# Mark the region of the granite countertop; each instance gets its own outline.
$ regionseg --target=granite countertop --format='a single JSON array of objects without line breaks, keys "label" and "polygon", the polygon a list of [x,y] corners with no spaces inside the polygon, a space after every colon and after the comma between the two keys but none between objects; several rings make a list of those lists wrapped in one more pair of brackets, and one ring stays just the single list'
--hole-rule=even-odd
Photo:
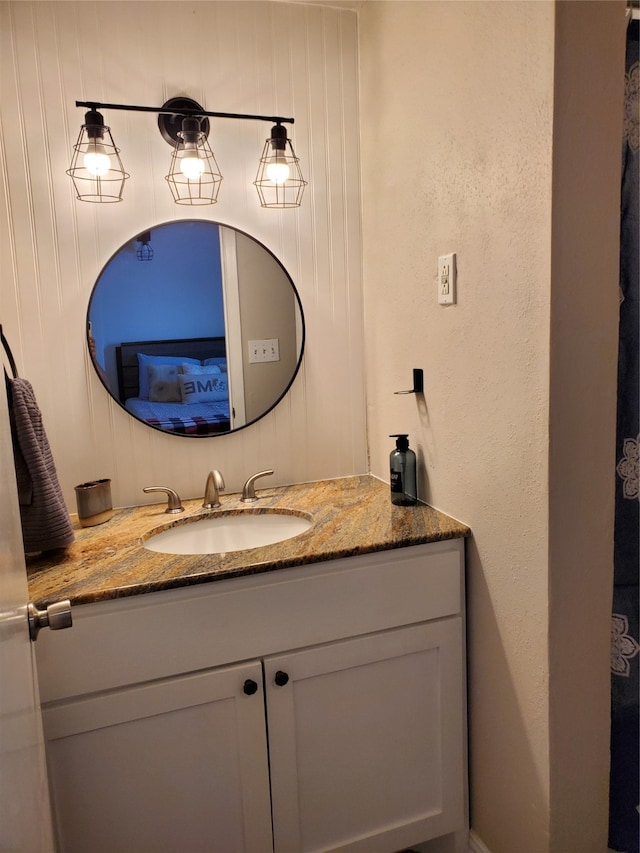
[{"label": "granite countertop", "polygon": [[173,555],[153,552],[143,548],[140,541],[161,529],[195,518],[222,512],[247,510],[247,505],[239,502],[240,494],[221,494],[221,508],[206,511],[202,507],[202,498],[184,501],[185,512],[177,516],[165,514],[166,502],[116,510],[108,522],[92,527],[81,527],[75,514],[71,516],[76,536],[75,542],[66,549],[26,559],[30,600],[42,607],[65,598],[77,605],[191,585],[368,553],[467,536],[470,532],[467,526],[424,504],[401,508],[391,504],[388,485],[371,476],[355,476],[304,484],[256,489],[260,500],[248,506],[254,511],[275,508],[287,509],[312,516],[313,524],[309,530],[293,538],[268,546],[219,554],[193,555]]}]

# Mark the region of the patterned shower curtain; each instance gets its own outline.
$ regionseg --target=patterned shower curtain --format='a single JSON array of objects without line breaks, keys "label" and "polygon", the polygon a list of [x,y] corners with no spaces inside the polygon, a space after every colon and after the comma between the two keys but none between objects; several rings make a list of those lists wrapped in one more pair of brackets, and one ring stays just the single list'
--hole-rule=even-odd
[{"label": "patterned shower curtain", "polygon": [[639,853],[639,692],[639,557],[640,458],[639,393],[640,313],[639,290],[640,276],[639,259],[640,237],[639,203],[640,191],[639,160],[640,138],[640,85],[639,20],[631,20],[627,34],[621,211],[620,308],[616,466],[614,585],[612,631],[612,686],[610,807],[609,845],[612,850]]}]

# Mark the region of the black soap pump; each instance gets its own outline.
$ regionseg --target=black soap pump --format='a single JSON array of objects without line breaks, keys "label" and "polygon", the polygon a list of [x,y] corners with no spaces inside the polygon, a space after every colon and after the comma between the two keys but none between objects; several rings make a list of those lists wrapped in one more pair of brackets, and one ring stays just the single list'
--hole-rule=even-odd
[{"label": "black soap pump", "polygon": [[417,500],[416,475],[416,455],[409,447],[408,434],[397,434],[389,436],[396,439],[396,449],[390,453],[390,478],[391,500],[394,505],[407,506],[416,504]]}]

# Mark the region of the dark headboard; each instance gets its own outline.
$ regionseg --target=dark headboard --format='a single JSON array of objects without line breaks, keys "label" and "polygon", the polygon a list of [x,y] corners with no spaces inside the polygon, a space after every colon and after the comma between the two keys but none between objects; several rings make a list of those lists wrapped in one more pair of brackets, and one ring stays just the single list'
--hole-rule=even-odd
[{"label": "dark headboard", "polygon": [[203,360],[209,358],[226,356],[225,337],[211,337],[209,338],[177,339],[173,340],[124,342],[115,348],[120,401],[124,403],[129,397],[137,397],[139,393],[139,371],[137,353],[158,356],[181,356]]}]

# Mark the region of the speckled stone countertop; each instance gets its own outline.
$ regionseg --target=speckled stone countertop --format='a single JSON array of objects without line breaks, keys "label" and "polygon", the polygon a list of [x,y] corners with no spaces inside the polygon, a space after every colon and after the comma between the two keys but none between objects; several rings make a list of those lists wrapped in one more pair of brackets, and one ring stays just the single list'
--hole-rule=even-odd
[{"label": "speckled stone countertop", "polygon": [[[165,514],[166,503],[119,509],[108,522],[92,527],[81,528],[76,516],[71,515],[77,539],[68,549],[26,559],[30,599],[41,607],[67,597],[75,605],[135,595],[373,552],[468,536],[470,531],[465,525],[424,504],[408,507],[398,507],[391,504],[388,485],[370,476],[356,476],[306,484],[256,489],[260,500],[250,505],[240,503],[238,494],[221,494],[221,507],[215,510],[202,510],[202,498],[184,501],[185,512],[176,516]],[[161,529],[203,516],[224,512],[245,510],[249,507],[253,511],[280,508],[311,516],[313,523],[309,530],[293,538],[268,546],[220,554],[192,555],[173,555],[153,552],[142,547],[141,541]]]}]

